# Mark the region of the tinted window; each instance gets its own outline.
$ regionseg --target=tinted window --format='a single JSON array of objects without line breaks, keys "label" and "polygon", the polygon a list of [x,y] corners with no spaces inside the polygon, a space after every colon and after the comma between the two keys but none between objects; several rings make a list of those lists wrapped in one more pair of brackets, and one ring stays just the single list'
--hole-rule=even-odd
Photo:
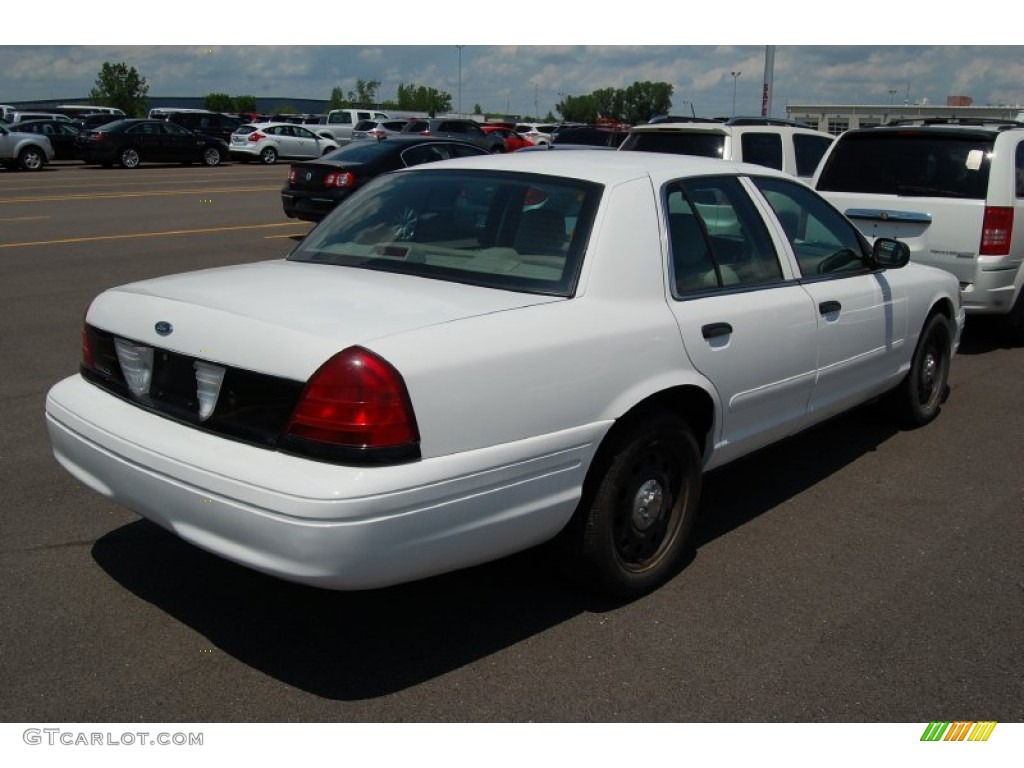
[{"label": "tinted window", "polygon": [[593,183],[530,174],[428,169],[378,177],[338,208],[306,237],[288,259],[386,271],[502,289],[567,296],[573,294],[602,187]]},{"label": "tinted window", "polygon": [[827,137],[804,134],[794,134],[793,138],[796,164],[798,176],[812,177],[821,159],[831,144],[833,140]]},{"label": "tinted window", "polygon": [[667,191],[668,226],[673,278],[674,295],[732,286],[755,285],[781,280],[782,273],[777,254],[763,220],[737,178],[710,177],[690,180],[673,185]]},{"label": "tinted window", "polygon": [[621,150],[656,152],[722,158],[724,153],[724,135],[704,132],[637,132],[629,135],[621,146]]},{"label": "tinted window", "polygon": [[779,221],[791,245],[803,275],[809,276],[861,271],[864,267],[864,242],[851,223],[825,202],[812,190],[800,183],[776,179],[756,178],[754,182],[767,200]]},{"label": "tinted window", "polygon": [[840,139],[823,167],[817,186],[819,190],[914,196],[984,199],[987,191],[993,138],[969,132],[930,132],[918,130],[895,131],[880,129],[862,133],[850,132]]},{"label": "tinted window", "polygon": [[783,166],[783,157],[781,136],[777,133],[745,132],[740,136],[742,156],[742,161],[781,170]]},{"label": "tinted window", "polygon": [[1016,197],[1024,197],[1024,142],[1017,144],[1015,163]]}]

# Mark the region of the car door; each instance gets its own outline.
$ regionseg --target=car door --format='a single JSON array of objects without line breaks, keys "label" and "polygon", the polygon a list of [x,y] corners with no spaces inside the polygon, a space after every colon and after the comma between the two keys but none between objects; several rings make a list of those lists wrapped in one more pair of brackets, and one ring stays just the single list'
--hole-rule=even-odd
[{"label": "car door", "polygon": [[192,162],[200,159],[200,139],[187,129],[173,123],[167,122],[163,124],[165,147],[168,160],[178,162]]},{"label": "car door", "polygon": [[162,162],[166,160],[163,137],[163,133],[161,129],[162,123],[157,121],[147,121],[131,126],[125,131],[126,145],[134,145],[138,150],[140,156],[143,160],[153,162]]},{"label": "car door", "polygon": [[905,295],[887,280],[884,271],[872,269],[868,262],[869,246],[853,225],[806,185],[778,178],[756,177],[751,180],[771,207],[795,259],[803,288],[811,297],[816,313],[819,352],[818,373],[809,408],[809,419],[815,421],[825,418],[886,388],[898,374],[906,337],[907,311]]},{"label": "car door", "polygon": [[322,152],[322,145],[320,140],[312,131],[300,126],[291,126],[291,130],[296,147],[296,151],[301,153],[300,157],[307,158],[317,158],[321,156]]},{"label": "car door", "polygon": [[669,302],[688,356],[697,369],[715,386],[721,405],[721,418],[715,434],[716,452],[714,466],[768,444],[797,430],[804,421],[817,370],[817,324],[813,303],[793,274],[788,260],[780,259],[775,243],[750,193],[737,177],[703,177],[678,182],[667,187],[664,202],[669,258]]}]

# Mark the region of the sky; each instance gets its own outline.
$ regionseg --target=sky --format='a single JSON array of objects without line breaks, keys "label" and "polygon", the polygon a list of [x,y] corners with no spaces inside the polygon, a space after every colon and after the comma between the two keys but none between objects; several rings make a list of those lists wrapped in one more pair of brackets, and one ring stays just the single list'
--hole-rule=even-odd
[{"label": "sky", "polygon": [[[558,12],[538,1],[488,4],[486,12],[471,14],[469,5],[378,3],[360,15],[349,10],[325,15],[323,23],[304,23],[306,5],[274,25],[226,8],[220,25],[200,20],[210,14],[208,3],[194,3],[197,22],[188,24],[190,0],[174,4],[184,11],[132,30],[130,42],[117,41],[114,27],[91,28],[74,12],[49,14],[54,23],[34,33],[42,37],[32,44],[13,40],[13,32],[29,28],[13,21],[0,31],[0,103],[53,98],[82,98],[92,89],[103,62],[123,62],[136,68],[148,82],[150,97],[201,96],[211,92],[268,97],[328,99],[336,85],[346,93],[355,88],[356,79],[380,81],[379,99],[394,101],[399,83],[436,87],[451,93],[454,109],[521,114],[548,114],[565,95],[581,96],[602,88],[624,88],[637,81],[666,81],[674,86],[673,112],[711,116],[732,114],[734,88],[737,114],[760,114],[767,44],[775,43],[772,116],[784,117],[786,104],[826,103],[857,104],[919,103],[945,104],[947,95],[967,95],[977,104],[1024,104],[1024,45],[989,44],[976,28],[993,24],[931,22],[935,27],[921,29],[922,6],[908,3],[902,17],[894,4],[871,0],[859,2],[856,25],[825,24],[817,11],[808,29],[796,29],[760,18],[766,8],[785,9],[785,4],[751,3],[743,25],[725,31],[722,24],[729,14],[716,18],[715,35],[699,33],[704,20],[690,10],[632,19],[620,9],[597,26],[584,10]],[[437,24],[438,8],[465,9],[463,26]],[[388,27],[382,44],[329,45],[362,37],[379,41]],[[920,39],[907,45],[897,30],[912,27]],[[882,41],[876,45],[843,45],[842,33],[849,39]],[[998,17],[999,3],[985,8],[987,20]],[[644,8],[685,9],[693,5],[658,4]],[[836,40],[819,33],[819,28],[832,28]],[[714,36],[735,42],[712,45]],[[528,9],[503,16],[501,9]]]}]

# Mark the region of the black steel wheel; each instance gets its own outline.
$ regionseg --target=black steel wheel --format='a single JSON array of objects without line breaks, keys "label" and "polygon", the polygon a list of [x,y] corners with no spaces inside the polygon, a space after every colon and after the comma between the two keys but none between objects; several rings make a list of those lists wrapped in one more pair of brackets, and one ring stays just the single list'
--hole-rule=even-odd
[{"label": "black steel wheel", "polygon": [[689,546],[689,536],[699,503],[702,468],[698,445],[688,424],[672,413],[658,413],[622,426],[611,438],[614,442],[600,454],[588,480],[594,487],[586,490],[578,514],[583,516],[580,554],[585,578],[602,592],[617,597],[637,597],[661,585],[677,571]]},{"label": "black steel wheel", "polygon": [[910,371],[894,394],[898,418],[908,426],[914,427],[926,425],[937,416],[948,391],[948,379],[952,353],[953,332],[949,319],[937,313],[930,316],[925,323],[912,359]]}]

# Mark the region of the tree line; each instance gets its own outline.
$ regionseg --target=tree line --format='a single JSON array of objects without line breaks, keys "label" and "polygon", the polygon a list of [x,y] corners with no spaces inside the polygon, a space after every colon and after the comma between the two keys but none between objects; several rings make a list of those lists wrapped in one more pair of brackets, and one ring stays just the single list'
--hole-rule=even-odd
[{"label": "tree line", "polygon": [[[644,123],[656,115],[669,113],[672,104],[673,86],[668,82],[636,82],[625,88],[603,88],[582,96],[564,95],[556,107],[563,121],[589,123],[607,120],[633,124]],[[427,113],[432,116],[452,112],[452,95],[444,90],[412,83],[399,83],[394,100],[379,100],[380,81],[357,79],[355,87],[346,93],[339,86],[333,87],[326,109],[357,108],[374,108],[386,111]],[[96,104],[119,108],[130,116],[144,116],[148,102],[149,83],[135,68],[124,63],[105,62],[97,75],[95,85],[88,98]],[[250,95],[231,96],[225,93],[209,93],[204,98],[204,106],[212,111],[242,113],[257,112],[257,98]],[[485,114],[480,104],[474,104],[473,114]],[[549,112],[545,120],[555,120]]]}]

